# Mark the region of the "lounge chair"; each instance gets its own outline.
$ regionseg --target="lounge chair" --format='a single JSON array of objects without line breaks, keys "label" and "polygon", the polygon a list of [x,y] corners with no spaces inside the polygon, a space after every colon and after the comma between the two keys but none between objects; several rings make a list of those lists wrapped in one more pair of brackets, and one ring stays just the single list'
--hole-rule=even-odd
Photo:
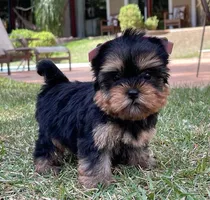
[{"label": "lounge chair", "polygon": [[[185,5],[181,6],[177,6],[173,8],[173,13],[164,12],[164,29],[166,29],[168,27],[173,26],[173,27],[175,26],[179,28],[188,26],[189,24],[189,9],[188,5]],[[170,15],[171,17],[171,18],[169,17]]]},{"label": "lounge chair", "polygon": [[[48,47],[35,47],[34,50],[35,55],[36,59],[36,63],[41,60],[45,58],[55,61],[68,60],[69,64],[69,69],[71,72],[71,56],[70,52],[68,48],[63,46],[50,46]],[[67,55],[58,56],[52,55],[55,53],[64,53]]]},{"label": "lounge chair", "polygon": [[0,18],[0,53],[1,51],[0,58],[1,69],[2,71],[3,63],[7,63],[8,75],[12,74],[11,73],[10,68],[10,62],[17,61],[27,61],[28,66],[28,70],[30,70],[30,60],[32,55],[31,51],[34,49],[26,47],[15,48],[12,43],[9,37],[1,20]]},{"label": "lounge chair", "polygon": [[118,21],[117,17],[111,17],[111,20],[104,20],[104,19],[100,21],[100,26],[101,34],[102,36],[104,32],[110,34],[117,34],[115,33],[120,32],[119,19]]},{"label": "lounge chair", "polygon": [[9,58],[8,60],[5,52],[3,49],[0,49],[0,59],[1,67],[1,71],[3,71],[3,63],[7,63],[8,71],[10,71],[9,66]]},{"label": "lounge chair", "polygon": [[[22,65],[23,61],[28,63],[28,70],[30,70],[30,60],[32,56],[32,52],[33,50],[36,58],[36,63],[40,60],[44,58],[46,58],[50,59],[54,61],[68,60],[69,64],[69,70],[71,70],[71,55],[69,50],[67,47],[61,46],[40,47],[30,48],[28,46],[28,39],[29,41],[32,39],[28,38],[22,38],[15,40],[21,43],[22,47],[18,48],[14,48],[13,44],[9,38],[1,20],[0,21],[0,44],[1,52],[5,52],[0,55],[0,60],[1,68],[2,70],[2,65],[3,63],[7,63],[8,73],[9,76],[11,74],[10,67],[10,62],[20,60]],[[60,56],[56,54],[56,55],[53,53],[64,53],[67,55]]]},{"label": "lounge chair", "polygon": [[[44,58],[48,58],[54,61],[68,60],[69,62],[69,70],[71,70],[71,57],[70,52],[68,48],[63,46],[53,46],[49,47],[38,47],[34,48],[34,51],[36,59],[36,63],[40,60]],[[17,16],[19,20],[23,23],[26,28],[33,30],[38,30],[38,27],[37,27],[32,23],[24,18],[14,7],[13,10]],[[28,41],[30,41],[30,38],[21,38],[23,39],[19,39],[19,41],[22,45],[24,47],[28,47]],[[61,57],[55,55],[54,53],[64,53],[65,55]],[[53,58],[52,56],[53,54]]]},{"label": "lounge chair", "polygon": [[[68,60],[69,64],[69,69],[71,72],[71,56],[70,52],[68,48],[64,46],[44,46],[40,47],[34,47],[33,50],[35,55],[36,63],[37,65],[38,61],[39,61],[45,58],[55,61]],[[21,38],[16,40],[17,42],[18,40],[20,44],[24,47],[28,47],[28,42],[35,40],[40,40],[37,38]],[[57,55],[61,53],[63,53],[63,55],[61,56]]]}]

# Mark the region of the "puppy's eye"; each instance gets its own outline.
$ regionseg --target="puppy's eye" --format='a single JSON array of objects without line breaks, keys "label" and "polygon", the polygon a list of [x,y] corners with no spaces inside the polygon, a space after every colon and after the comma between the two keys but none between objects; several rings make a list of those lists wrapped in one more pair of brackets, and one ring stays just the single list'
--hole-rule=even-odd
[{"label": "puppy's eye", "polygon": [[120,79],[120,75],[118,74],[116,74],[113,79],[115,81],[119,80]]},{"label": "puppy's eye", "polygon": [[151,75],[148,73],[147,72],[144,76],[145,81],[146,80],[150,80],[151,79]]}]

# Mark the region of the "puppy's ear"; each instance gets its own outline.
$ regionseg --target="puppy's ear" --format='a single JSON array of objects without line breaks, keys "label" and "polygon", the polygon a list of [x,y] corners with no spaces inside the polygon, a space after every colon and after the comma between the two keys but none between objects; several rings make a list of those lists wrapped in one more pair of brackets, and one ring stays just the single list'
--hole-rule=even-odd
[{"label": "puppy's ear", "polygon": [[88,53],[88,57],[90,63],[97,55],[101,46],[103,45],[101,43],[99,44],[93,49]]},{"label": "puppy's ear", "polygon": [[[100,70],[100,66],[101,66],[105,58],[104,53],[104,44],[107,44],[105,43],[101,44],[98,44],[97,47],[90,51],[88,55],[89,55],[89,62],[91,62],[91,67],[94,74],[94,76],[96,79],[98,75]],[[100,53],[100,57],[99,55]]]},{"label": "puppy's ear", "polygon": [[94,59],[97,55],[102,44],[103,43],[98,43],[100,44],[97,44],[96,48],[92,49],[88,54],[89,60],[89,62],[91,62],[92,71],[93,71],[95,79],[94,83],[94,87],[95,91],[99,90],[100,89],[97,77],[98,73],[98,69],[96,69],[97,67],[94,69],[94,65],[98,66],[99,64],[100,63],[96,64],[97,62],[96,60],[95,62],[93,61]]}]

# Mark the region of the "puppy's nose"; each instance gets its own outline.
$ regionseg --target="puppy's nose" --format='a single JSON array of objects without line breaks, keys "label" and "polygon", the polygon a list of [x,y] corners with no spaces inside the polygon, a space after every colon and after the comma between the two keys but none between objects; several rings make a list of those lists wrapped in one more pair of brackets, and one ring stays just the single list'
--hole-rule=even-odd
[{"label": "puppy's nose", "polygon": [[137,89],[130,89],[129,91],[128,89],[128,94],[129,98],[134,99],[138,98],[138,95],[139,93]]}]

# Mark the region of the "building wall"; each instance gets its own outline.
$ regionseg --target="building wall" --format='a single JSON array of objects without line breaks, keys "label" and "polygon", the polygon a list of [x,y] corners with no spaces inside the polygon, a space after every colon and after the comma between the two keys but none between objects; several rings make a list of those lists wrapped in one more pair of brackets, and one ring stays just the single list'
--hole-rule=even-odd
[{"label": "building wall", "polygon": [[132,4],[138,4],[138,0],[129,0],[129,3]]},{"label": "building wall", "polygon": [[123,5],[124,7],[124,0],[110,0],[110,15],[113,16],[111,15],[115,15],[119,14],[120,9]]},{"label": "building wall", "polygon": [[[198,24],[196,25],[201,26],[203,25],[204,15],[203,8],[200,1],[197,1],[196,7],[197,11],[197,20]],[[209,24],[208,21],[207,24]]]},{"label": "building wall", "polygon": [[65,10],[64,16],[64,20],[63,35],[64,37],[68,37],[71,36],[71,31],[70,16],[70,11],[69,7],[70,8],[69,4],[69,0],[67,4],[66,6],[67,6]]},{"label": "building wall", "polygon": [[76,19],[77,33],[77,37],[85,37],[85,0],[77,0],[75,1],[76,5]]}]

